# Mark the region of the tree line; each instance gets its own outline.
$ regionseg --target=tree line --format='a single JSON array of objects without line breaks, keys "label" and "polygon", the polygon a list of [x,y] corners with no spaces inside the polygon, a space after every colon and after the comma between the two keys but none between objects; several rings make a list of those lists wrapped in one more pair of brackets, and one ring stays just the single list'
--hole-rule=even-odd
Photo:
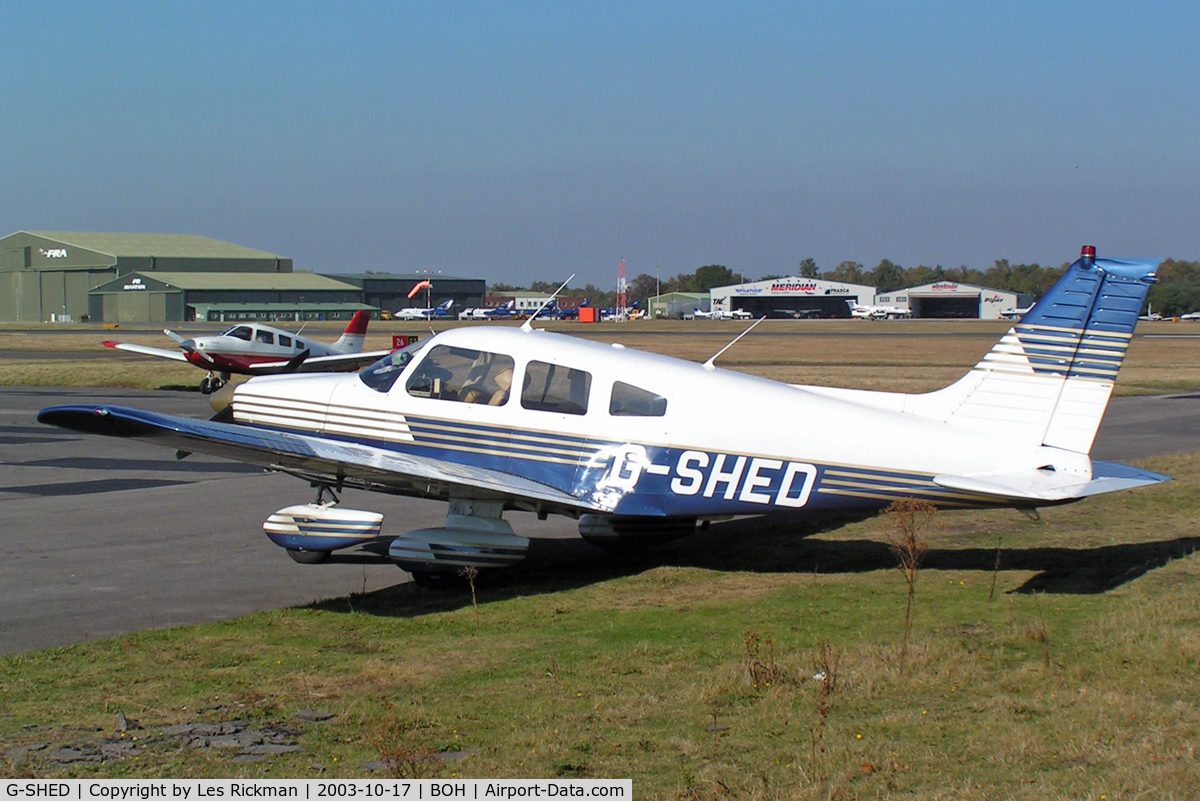
[{"label": "tree line", "polygon": [[[806,258],[798,263],[795,275],[877,287],[881,294],[909,287],[944,281],[975,285],[1039,297],[1059,279],[1070,265],[1011,264],[1007,259],[1001,259],[985,270],[962,266],[954,268],[920,266],[905,268],[885,258],[869,271],[859,262],[843,261],[832,269],[821,271],[814,259]],[[755,278],[722,265],[704,265],[691,273],[681,273],[668,278],[642,273],[627,281],[627,303],[644,305],[650,297],[675,291],[705,293],[716,287],[785,277],[776,273]],[[1170,317],[1200,310],[1200,262],[1165,259],[1158,268],[1158,283],[1150,288],[1146,304],[1155,312]],[[594,306],[609,307],[616,304],[616,289],[604,290],[588,283],[585,287],[565,290],[567,294],[585,296]],[[548,294],[558,288],[559,282],[533,281],[528,288],[499,283],[491,285],[489,291],[526,290]]]}]

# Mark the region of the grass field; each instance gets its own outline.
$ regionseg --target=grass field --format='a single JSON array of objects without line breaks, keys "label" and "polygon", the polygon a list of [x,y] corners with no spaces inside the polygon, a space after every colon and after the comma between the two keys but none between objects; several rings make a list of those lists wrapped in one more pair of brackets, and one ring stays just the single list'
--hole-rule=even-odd
[{"label": "grass field", "polygon": [[[767,321],[718,360],[718,366],[786,382],[866,389],[914,392],[932,391],[955,381],[994,345],[1010,324],[981,321]],[[57,328],[21,326],[0,333],[0,385],[117,386],[143,388],[194,388],[204,373],[190,365],[129,354],[99,345],[106,338],[164,348],[172,345],[161,333],[108,331],[77,327],[69,333]],[[1200,334],[1200,325],[1142,322],[1137,331],[1158,336],[1133,339],[1116,390],[1117,395],[1166,393],[1200,387],[1200,339],[1174,337]],[[548,323],[548,329],[701,362],[718,351],[746,327],[741,323],[702,321],[660,321],[619,324]],[[392,333],[423,333],[411,324],[373,322],[364,347],[369,350],[390,348]],[[333,341],[341,328],[335,323],[312,324],[305,330],[322,340]]]},{"label": "grass field", "polygon": [[[671,799],[946,798],[1091,799],[1200,797],[1200,697],[1200,558],[1200,453],[1147,460],[1141,465],[1177,477],[1175,482],[1044,510],[1037,521],[1011,511],[938,513],[927,536],[930,548],[916,584],[913,633],[903,670],[900,661],[906,586],[886,543],[893,524],[886,516],[819,532],[759,519],[725,522],[632,561],[579,560],[551,574],[526,569],[479,579],[474,591],[433,592],[411,585],[213,624],[133,635],[0,659],[0,775],[15,777],[291,776],[632,777],[636,797]],[[791,360],[836,384],[843,375],[920,385],[934,369],[958,374],[992,345],[992,337],[871,337],[851,330],[804,338],[778,336],[742,350],[731,366],[759,373],[791,370]],[[253,762],[236,761],[235,750],[168,733],[194,722],[286,732],[298,749]],[[1188,380],[1195,340],[1137,340],[1120,380],[1141,363],[1145,383]],[[616,326],[596,333],[638,347],[706,359],[728,334],[623,335]],[[118,711],[143,727],[117,731]],[[327,720],[296,722],[302,710],[317,710]]]}]

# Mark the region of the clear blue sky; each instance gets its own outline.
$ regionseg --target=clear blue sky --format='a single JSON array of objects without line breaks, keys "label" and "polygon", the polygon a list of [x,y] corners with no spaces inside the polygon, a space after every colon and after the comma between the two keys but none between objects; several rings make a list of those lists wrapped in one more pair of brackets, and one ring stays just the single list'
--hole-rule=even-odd
[{"label": "clear blue sky", "polygon": [[995,258],[1056,264],[1071,260],[1086,241],[1103,255],[1200,257],[1200,6],[1193,2],[905,2],[619,3],[29,2],[1,3],[0,236],[20,229],[195,233],[292,256],[298,269],[338,272],[431,269],[516,283],[580,273],[580,280],[608,287],[623,256],[631,276],[660,268],[664,277],[719,262],[745,274],[790,273],[808,255],[828,270],[842,260],[987,268]]}]

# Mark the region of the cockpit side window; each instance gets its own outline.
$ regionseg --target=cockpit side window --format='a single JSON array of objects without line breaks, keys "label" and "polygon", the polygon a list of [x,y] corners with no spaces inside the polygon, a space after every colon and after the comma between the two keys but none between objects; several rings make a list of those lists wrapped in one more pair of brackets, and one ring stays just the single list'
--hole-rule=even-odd
[{"label": "cockpit side window", "polygon": [[225,333],[225,336],[236,338],[247,341],[251,341],[253,334],[252,329],[248,326],[238,326],[231,329]]},{"label": "cockpit side window", "polygon": [[513,377],[514,361],[510,356],[471,349],[439,345],[434,347],[406,382],[407,391],[412,396],[496,406],[504,405],[508,399]]},{"label": "cockpit side window", "polygon": [[255,333],[255,339],[258,343],[273,345],[274,343],[274,334],[268,330],[258,329]]},{"label": "cockpit side window", "polygon": [[591,377],[589,372],[562,366],[532,360],[527,366],[521,398],[522,408],[578,415],[587,414]]},{"label": "cockpit side window", "polygon": [[610,400],[609,413],[614,416],[634,416],[657,417],[665,416],[668,399],[655,393],[623,382],[618,381],[614,383]]},{"label": "cockpit side window", "polygon": [[[381,393],[387,393],[427,342],[415,342],[405,348],[392,352],[360,371],[359,377],[367,386]],[[303,347],[303,342],[297,339],[297,348]]]}]

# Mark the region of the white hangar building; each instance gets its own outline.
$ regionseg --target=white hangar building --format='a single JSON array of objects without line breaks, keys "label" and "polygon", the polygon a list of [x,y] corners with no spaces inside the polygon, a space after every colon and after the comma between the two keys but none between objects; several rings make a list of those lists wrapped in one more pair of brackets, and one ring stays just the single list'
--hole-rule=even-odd
[{"label": "white hangar building", "polygon": [[1034,296],[949,281],[939,281],[919,286],[880,294],[874,299],[877,304],[910,309],[914,318],[1002,319],[1004,312],[1018,308],[1026,308],[1034,302]]},{"label": "white hangar building", "polygon": [[714,288],[710,292],[712,310],[729,313],[738,310],[749,311],[754,317],[785,318],[809,317],[842,318],[850,317],[850,309],[847,300],[869,305],[876,294],[876,287],[811,278],[785,277],[737,285]]}]

